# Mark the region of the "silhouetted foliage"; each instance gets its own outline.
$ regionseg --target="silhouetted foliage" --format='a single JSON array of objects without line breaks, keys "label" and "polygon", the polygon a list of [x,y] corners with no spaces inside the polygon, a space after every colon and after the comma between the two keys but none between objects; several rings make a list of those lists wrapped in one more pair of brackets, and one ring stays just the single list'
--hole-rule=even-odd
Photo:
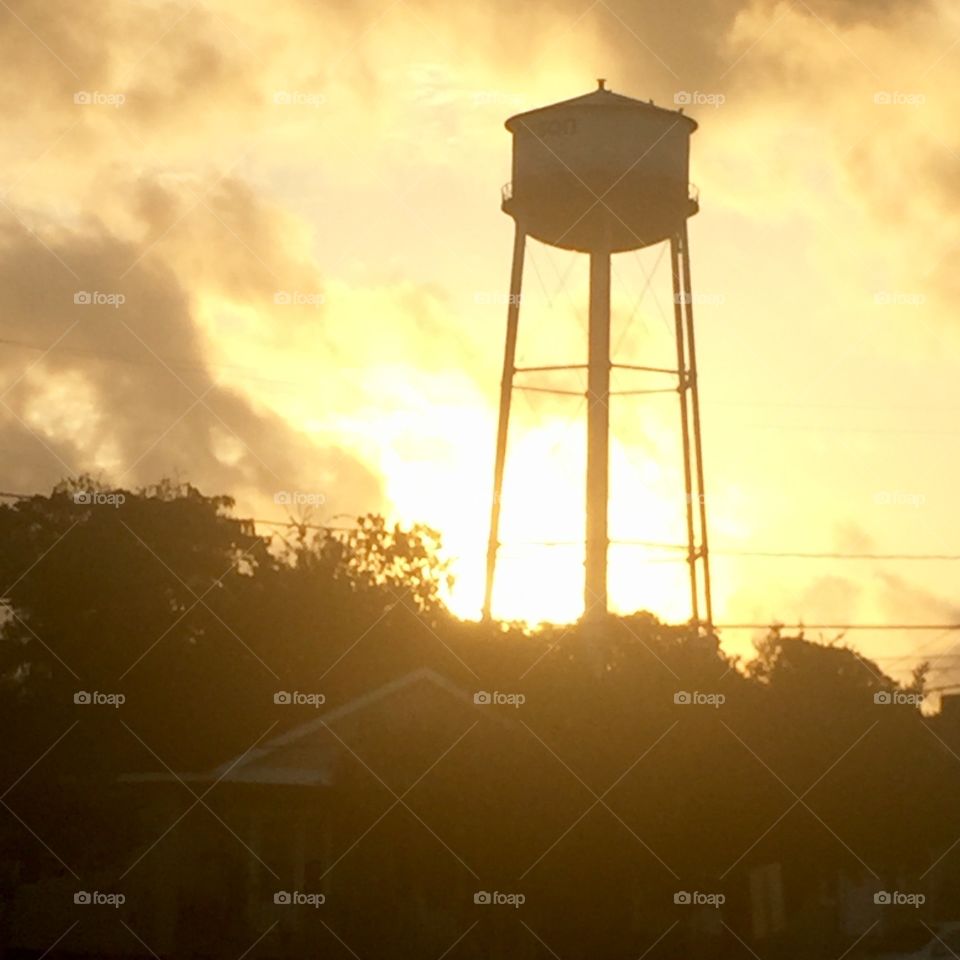
[{"label": "silhouetted foliage", "polygon": [[[338,789],[344,799],[331,860],[352,851],[336,873],[356,879],[336,928],[375,955],[382,929],[365,921],[364,871],[383,870],[382,856],[349,847],[406,785],[415,784],[416,814],[431,827],[426,833],[399,807],[404,829],[383,822],[396,856],[417,864],[418,898],[438,904],[465,903],[480,886],[533,890],[524,917],[548,943],[565,944],[564,956],[638,953],[663,930],[675,890],[731,890],[729,914],[741,937],[749,937],[746,906],[732,885],[751,865],[782,863],[794,927],[777,950],[801,952],[852,943],[853,936],[827,921],[836,877],[867,878],[880,889],[904,875],[918,876],[960,833],[957,798],[959,733],[925,718],[910,701],[878,707],[877,695],[923,694],[925,669],[903,688],[853,649],[771,631],[748,664],[725,657],[717,638],[640,613],[595,624],[541,627],[459,622],[441,604],[449,575],[436,531],[387,525],[382,517],[359,517],[355,531],[268,539],[231,514],[232,500],[168,482],[144,490],[109,490],[83,476],[40,495],[0,507],[0,568],[7,616],[0,629],[1,717],[8,735],[1,763],[12,809],[29,813],[30,831],[9,817],[2,834],[19,882],[63,873],[63,866],[32,834],[79,870],[130,861],[143,836],[149,786],[138,786],[133,810],[124,774],[208,771],[318,714],[311,705],[276,707],[277,691],[321,692],[332,710],[425,666],[461,690],[523,693],[524,704],[469,732],[469,745],[444,753],[460,734],[444,713],[419,726],[408,710],[366,736],[361,753],[345,750]],[[390,922],[439,954],[457,933],[400,911]],[[86,709],[73,701],[78,692],[124,695],[120,708]],[[498,943],[493,925],[477,935]]]}]

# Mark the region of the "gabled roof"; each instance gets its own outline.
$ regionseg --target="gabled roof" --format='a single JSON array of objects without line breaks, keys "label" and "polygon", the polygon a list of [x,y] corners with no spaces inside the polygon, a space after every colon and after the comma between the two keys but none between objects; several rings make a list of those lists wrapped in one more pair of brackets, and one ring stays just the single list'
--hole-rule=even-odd
[{"label": "gabled roof", "polygon": [[423,667],[416,669],[346,703],[330,710],[273,738],[262,745],[207,771],[180,774],[162,773],[128,774],[119,778],[125,782],[213,782],[328,786],[334,782],[333,771],[337,750],[336,740],[324,743],[324,736],[329,728],[416,684],[426,682],[448,694],[472,710],[482,710],[487,718],[501,725],[511,725],[494,711],[474,703],[473,694],[469,694],[432,669]]},{"label": "gabled roof", "polygon": [[675,119],[681,118],[689,124],[691,134],[698,126],[697,122],[690,117],[685,116],[682,110],[673,110],[655,105],[652,100],[646,102],[615,93],[605,88],[604,81],[599,81],[598,89],[586,94],[512,116],[505,123],[506,128],[513,132],[518,121],[525,121],[547,115],[554,110],[575,107],[584,107],[606,109],[612,108],[619,109],[641,110],[665,115]]}]

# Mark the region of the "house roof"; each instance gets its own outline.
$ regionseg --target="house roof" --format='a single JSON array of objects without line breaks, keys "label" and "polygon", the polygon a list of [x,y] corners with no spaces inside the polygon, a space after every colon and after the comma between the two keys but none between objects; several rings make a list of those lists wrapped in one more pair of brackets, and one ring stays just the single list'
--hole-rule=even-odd
[{"label": "house roof", "polygon": [[423,667],[405,674],[343,704],[327,711],[210,770],[190,773],[157,772],[125,775],[120,778],[123,782],[213,782],[285,785],[329,786],[334,782],[334,765],[339,751],[335,736],[331,741],[329,729],[418,684],[426,683],[443,692],[471,710],[482,710],[487,718],[500,725],[513,726],[496,712],[475,704],[472,694],[468,693],[434,670]]}]

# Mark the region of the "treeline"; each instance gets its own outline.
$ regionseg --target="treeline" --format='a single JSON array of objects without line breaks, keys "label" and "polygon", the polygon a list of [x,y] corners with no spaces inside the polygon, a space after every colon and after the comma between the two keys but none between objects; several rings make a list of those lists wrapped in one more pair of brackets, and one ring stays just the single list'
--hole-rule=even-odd
[{"label": "treeline", "polygon": [[[285,538],[265,538],[232,513],[232,501],[171,482],[140,491],[100,489],[87,477],[65,482],[51,493],[0,506],[0,572],[6,616],[0,635],[0,715],[6,732],[1,778],[15,812],[2,827],[9,888],[63,869],[46,845],[71,864],[100,865],[135,839],[136,824],[118,808],[114,785],[124,773],[207,770],[248,749],[269,728],[276,733],[317,715],[310,695],[334,709],[415,669],[428,667],[467,694],[499,692],[503,733],[484,731],[451,790],[426,795],[424,817],[476,871],[538,892],[527,901],[550,942],[595,945],[601,928],[611,954],[635,944],[640,931],[659,929],[670,890],[734,891],[752,865],[783,865],[788,912],[798,944],[852,941],[837,915],[838,877],[884,889],[905,877],[935,879],[956,868],[950,849],[960,832],[958,740],[948,728],[922,716],[923,670],[904,688],[850,648],[771,633],[748,664],[726,657],[716,639],[641,613],[596,625],[527,629],[515,624],[464,624],[441,603],[448,575],[436,531],[388,526],[380,517],[361,517],[353,533],[324,534],[293,528]],[[282,692],[305,694],[302,705],[275,703]],[[462,789],[464,776],[478,781],[473,792]]]}]

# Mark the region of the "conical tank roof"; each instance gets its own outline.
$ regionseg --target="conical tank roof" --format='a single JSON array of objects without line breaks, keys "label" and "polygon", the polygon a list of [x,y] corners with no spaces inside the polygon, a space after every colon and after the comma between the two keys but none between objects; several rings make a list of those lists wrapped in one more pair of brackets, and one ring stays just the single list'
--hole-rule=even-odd
[{"label": "conical tank roof", "polygon": [[605,81],[601,79],[598,83],[598,88],[590,93],[512,116],[504,123],[509,132],[515,132],[516,126],[530,120],[544,116],[557,109],[586,107],[600,109],[614,109],[647,111],[683,119],[688,125],[691,133],[698,128],[697,122],[690,117],[684,115],[682,110],[672,110],[657,106],[651,101],[646,102],[615,93],[605,88]]}]

